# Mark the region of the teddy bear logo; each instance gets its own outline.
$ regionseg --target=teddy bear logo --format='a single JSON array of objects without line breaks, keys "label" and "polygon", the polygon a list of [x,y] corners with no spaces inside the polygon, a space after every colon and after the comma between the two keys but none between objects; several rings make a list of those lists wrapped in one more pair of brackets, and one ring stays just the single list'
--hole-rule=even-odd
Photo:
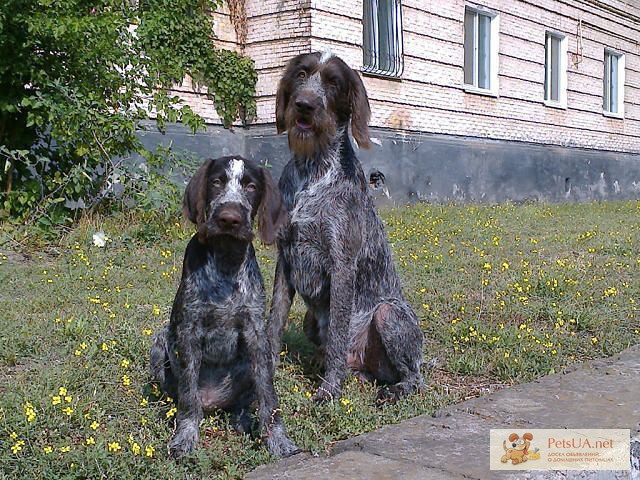
[{"label": "teddy bear logo", "polygon": [[539,450],[537,447],[534,451],[530,451],[531,443],[533,436],[531,433],[524,433],[521,439],[517,433],[513,433],[508,437],[509,443],[508,445],[506,440],[503,441],[503,448],[505,453],[501,458],[501,463],[507,463],[510,459],[513,465],[516,465],[531,460],[540,458]]}]

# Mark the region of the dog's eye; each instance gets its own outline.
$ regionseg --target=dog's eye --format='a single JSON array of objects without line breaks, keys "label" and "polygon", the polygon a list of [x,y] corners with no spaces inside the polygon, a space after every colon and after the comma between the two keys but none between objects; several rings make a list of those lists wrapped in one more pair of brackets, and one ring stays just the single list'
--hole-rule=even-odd
[{"label": "dog's eye", "polygon": [[254,192],[256,189],[257,188],[255,184],[254,183],[250,183],[245,186],[246,191],[250,192]]},{"label": "dog's eye", "polygon": [[219,178],[215,178],[211,183],[214,187],[218,188],[222,186],[222,182]]},{"label": "dog's eye", "polygon": [[304,79],[308,76],[307,75],[306,71],[302,70],[298,73],[297,77],[300,79]]}]

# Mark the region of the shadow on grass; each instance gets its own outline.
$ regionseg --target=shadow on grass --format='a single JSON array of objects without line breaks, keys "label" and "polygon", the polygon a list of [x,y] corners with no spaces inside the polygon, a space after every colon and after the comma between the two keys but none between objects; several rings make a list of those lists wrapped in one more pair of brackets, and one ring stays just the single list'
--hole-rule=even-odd
[{"label": "shadow on grass", "polygon": [[300,365],[305,376],[318,380],[323,371],[322,362],[316,345],[307,339],[300,322],[296,321],[291,321],[283,334],[283,345],[282,350],[286,352],[286,357],[292,362]]}]

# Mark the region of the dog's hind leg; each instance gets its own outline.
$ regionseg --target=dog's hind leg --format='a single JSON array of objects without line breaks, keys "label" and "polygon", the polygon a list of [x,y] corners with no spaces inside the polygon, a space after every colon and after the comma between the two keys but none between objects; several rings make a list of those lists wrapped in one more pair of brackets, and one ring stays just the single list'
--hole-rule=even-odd
[{"label": "dog's hind leg", "polygon": [[279,361],[283,331],[286,325],[289,313],[295,293],[295,291],[289,280],[289,268],[281,253],[277,262],[274,280],[273,293],[267,327],[267,336],[270,346],[274,367]]},{"label": "dog's hind leg", "polygon": [[[381,388],[378,394],[378,401],[396,400],[423,387],[423,380],[420,370],[422,359],[422,345],[423,335],[418,325],[417,318],[409,306],[403,300],[393,300],[379,304],[374,312],[369,337],[367,356],[369,356],[369,348],[379,340],[381,346],[384,350],[383,354],[396,374],[397,383]],[[368,371],[371,367],[371,359],[367,358]],[[374,370],[374,376],[379,377]],[[378,365],[385,363],[379,361]]]},{"label": "dog's hind leg", "polygon": [[230,411],[231,417],[231,423],[233,427],[238,433],[251,434],[256,426],[256,422],[252,412],[252,404],[256,398],[255,392],[255,388],[248,388],[240,397],[236,399],[232,408]]},{"label": "dog's hind leg", "polygon": [[152,381],[158,384],[161,390],[166,394],[175,398],[177,391],[177,385],[176,380],[171,370],[169,354],[168,338],[169,330],[168,326],[164,326],[162,329],[155,333],[152,342],[150,353],[150,370]]},{"label": "dog's hind leg", "polygon": [[304,318],[303,325],[303,330],[307,338],[313,343],[317,346],[320,346],[322,342],[321,341],[319,328],[318,321],[314,314],[311,310],[307,310]]}]

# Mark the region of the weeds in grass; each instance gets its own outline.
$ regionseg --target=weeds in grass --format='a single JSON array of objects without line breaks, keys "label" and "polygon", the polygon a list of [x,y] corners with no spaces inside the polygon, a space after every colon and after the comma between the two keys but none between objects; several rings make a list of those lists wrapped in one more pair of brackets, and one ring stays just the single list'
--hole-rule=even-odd
[{"label": "weeds in grass", "polygon": [[[299,446],[315,452],[327,452],[336,441],[494,389],[558,371],[575,362],[610,355],[640,341],[640,202],[571,205],[415,206],[382,212],[408,299],[417,310],[425,336],[425,376],[430,388],[395,405],[375,407],[375,386],[348,379],[341,399],[333,404],[317,405],[310,400],[319,372],[300,326],[304,308],[296,302],[285,338],[286,349],[276,375],[276,384],[288,429]],[[201,449],[180,464],[167,459],[166,446],[176,414],[176,405],[148,383],[148,351],[152,333],[167,321],[180,274],[183,250],[193,228],[176,220],[169,222],[150,216],[95,218],[82,224],[57,243],[38,244],[39,250],[28,252],[13,231],[13,248],[0,250],[0,330],[0,472],[10,478],[236,478],[271,458],[257,440],[233,432],[224,413],[209,417],[202,423]],[[271,282],[275,253],[260,246],[257,251],[267,284]],[[93,245],[92,235],[101,230],[108,236],[103,248]]]}]

